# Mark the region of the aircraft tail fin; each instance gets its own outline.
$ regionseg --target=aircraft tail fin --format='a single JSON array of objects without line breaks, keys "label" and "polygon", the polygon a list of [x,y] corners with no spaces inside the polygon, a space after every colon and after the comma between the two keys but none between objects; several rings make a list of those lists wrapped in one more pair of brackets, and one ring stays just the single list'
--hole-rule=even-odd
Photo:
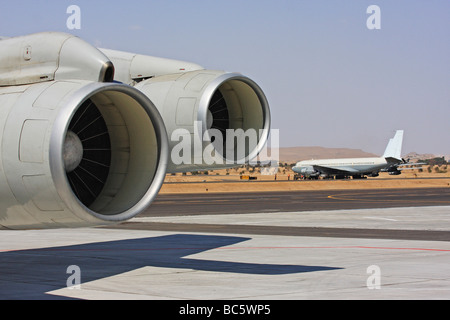
[{"label": "aircraft tail fin", "polygon": [[401,154],[403,139],[403,135],[404,131],[402,130],[397,130],[395,135],[394,138],[390,139],[384,154],[383,157],[387,159],[388,160],[398,161],[402,161]]}]

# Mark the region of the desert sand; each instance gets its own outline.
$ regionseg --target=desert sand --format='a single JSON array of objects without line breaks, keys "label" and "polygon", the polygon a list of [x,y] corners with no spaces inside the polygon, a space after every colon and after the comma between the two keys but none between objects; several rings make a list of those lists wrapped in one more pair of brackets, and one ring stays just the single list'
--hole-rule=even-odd
[{"label": "desert sand", "polygon": [[[168,174],[163,185],[160,193],[165,194],[190,193],[245,192],[256,192],[312,190],[368,189],[393,188],[419,188],[450,187],[450,167],[441,166],[438,170],[435,166],[428,171],[428,167],[425,165],[420,173],[418,169],[404,171],[400,176],[391,176],[386,173],[380,173],[379,177],[363,179],[364,180],[328,180],[306,181],[293,181],[293,174],[289,167],[281,168],[275,180],[275,175],[262,175],[255,170],[254,173],[243,168],[223,170],[209,171],[207,175],[200,173],[193,175],[190,173],[183,175],[179,173],[175,174]],[[256,180],[241,180],[241,175],[256,177]]]}]

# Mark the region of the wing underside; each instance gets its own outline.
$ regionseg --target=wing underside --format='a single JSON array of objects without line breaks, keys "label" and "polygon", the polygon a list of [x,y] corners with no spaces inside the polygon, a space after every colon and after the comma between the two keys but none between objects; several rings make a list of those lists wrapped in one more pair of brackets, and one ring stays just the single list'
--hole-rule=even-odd
[{"label": "wing underside", "polygon": [[323,166],[315,165],[313,166],[315,170],[325,174],[347,174],[358,173],[358,170],[355,169],[351,167],[340,167],[338,168],[330,166]]}]

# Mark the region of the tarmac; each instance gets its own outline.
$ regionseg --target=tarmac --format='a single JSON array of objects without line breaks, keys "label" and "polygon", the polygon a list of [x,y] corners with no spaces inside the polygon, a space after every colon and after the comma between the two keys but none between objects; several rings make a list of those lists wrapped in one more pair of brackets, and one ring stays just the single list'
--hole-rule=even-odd
[{"label": "tarmac", "polygon": [[[345,300],[450,299],[450,206],[423,207],[311,211],[299,212],[261,212],[242,214],[223,214],[188,216],[141,217],[114,228],[100,228],[12,231],[0,231],[0,299],[77,299],[102,300]],[[315,233],[306,233],[304,228]],[[350,230],[362,231],[353,234]]]}]

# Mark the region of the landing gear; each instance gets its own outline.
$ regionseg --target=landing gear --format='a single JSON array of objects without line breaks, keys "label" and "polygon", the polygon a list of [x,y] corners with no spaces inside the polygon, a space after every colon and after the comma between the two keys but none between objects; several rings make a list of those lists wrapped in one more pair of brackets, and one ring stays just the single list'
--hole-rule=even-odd
[{"label": "landing gear", "polygon": [[305,176],[307,175],[296,174],[293,178],[295,181],[300,180],[318,180],[319,178],[319,176]]}]

